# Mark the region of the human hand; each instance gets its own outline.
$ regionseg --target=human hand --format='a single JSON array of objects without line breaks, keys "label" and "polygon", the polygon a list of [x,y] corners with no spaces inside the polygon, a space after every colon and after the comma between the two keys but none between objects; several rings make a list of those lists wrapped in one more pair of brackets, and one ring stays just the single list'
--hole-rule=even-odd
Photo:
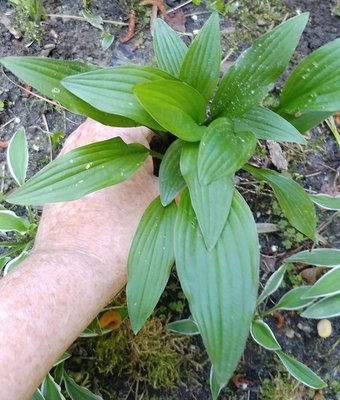
[{"label": "human hand", "polygon": [[[143,212],[149,204],[158,194],[158,186],[157,179],[153,174],[152,160],[149,156],[145,163],[134,175],[124,182],[95,192],[75,201],[45,205],[36,238],[35,251],[52,251],[56,249],[83,253],[90,256],[100,257],[101,261],[115,270],[115,276],[117,273],[122,286],[126,280],[126,269],[128,254],[131,242]],[[138,142],[149,148],[147,138],[152,132],[145,127],[129,128],[116,128],[105,126],[92,120],[88,119],[73,132],[66,141],[61,154],[65,153],[77,147],[97,141],[106,140],[120,135],[126,143]]]},{"label": "human hand", "polygon": [[[158,194],[157,180],[152,173],[152,161],[150,157],[141,168],[125,182],[98,191],[72,202],[51,204],[44,207],[33,251],[30,256],[0,281],[0,335],[2,346],[0,354],[0,367],[3,372],[0,376],[0,399],[28,400],[54,363],[126,282],[126,270],[128,254],[131,242],[140,219],[146,207]],[[150,132],[145,128],[113,128],[104,126],[92,120],[88,120],[67,138],[62,154],[73,148],[93,142],[119,136],[128,143],[137,142],[148,145],[146,138]]]}]

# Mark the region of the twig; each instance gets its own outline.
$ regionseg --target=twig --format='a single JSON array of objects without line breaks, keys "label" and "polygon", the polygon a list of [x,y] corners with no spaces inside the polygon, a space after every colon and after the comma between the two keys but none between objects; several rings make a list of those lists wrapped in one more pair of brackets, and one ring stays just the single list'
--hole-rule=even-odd
[{"label": "twig", "polygon": [[6,171],[4,162],[1,166],[1,180],[0,193],[3,193],[4,191],[4,187],[5,175]]},{"label": "twig", "polygon": [[[21,89],[26,93],[28,93],[33,96],[38,98],[50,104],[58,107],[67,111],[68,111],[68,109],[58,103],[48,99],[35,93],[20,85],[14,81],[2,70],[2,71],[5,76],[12,84]],[[8,123],[4,125],[3,124],[2,128],[8,124]]]},{"label": "twig", "polygon": [[150,31],[153,38],[154,35],[154,30],[155,24],[157,17],[158,12],[158,8],[156,4],[153,4],[152,7],[152,9],[150,23]]},{"label": "twig", "polygon": [[4,124],[0,126],[0,130],[1,130],[11,123],[16,120],[16,117],[15,117],[13,118],[12,118]]},{"label": "twig", "polygon": [[[87,19],[83,17],[79,16],[68,15],[58,14],[47,14],[47,17],[53,18],[70,19],[83,21],[87,21]],[[128,23],[112,20],[108,20],[102,19],[103,23],[105,23],[120,26],[126,26],[130,25]]]},{"label": "twig", "polygon": [[231,48],[221,62],[220,65],[221,66],[226,62],[233,53],[235,51],[232,49]]},{"label": "twig", "polygon": [[127,43],[135,34],[136,15],[135,11],[133,10],[131,10],[129,14],[129,18],[128,31],[126,35],[120,39],[121,43]]},{"label": "twig", "polygon": [[47,120],[45,114],[42,114],[42,119],[45,126],[45,130],[47,134],[49,144],[50,152],[50,160],[52,163],[53,158],[52,143],[50,132],[50,131]]},{"label": "twig", "polygon": [[168,11],[168,14],[172,13],[183,7],[184,7],[192,2],[192,0],[188,0],[183,3],[173,8]]}]

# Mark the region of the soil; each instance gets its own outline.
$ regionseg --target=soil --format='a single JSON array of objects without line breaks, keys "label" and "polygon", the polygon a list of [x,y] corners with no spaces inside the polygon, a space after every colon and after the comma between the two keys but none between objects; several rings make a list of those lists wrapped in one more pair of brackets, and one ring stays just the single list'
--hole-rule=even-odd
[{"label": "soil", "polygon": [[[0,23],[0,57],[11,55],[46,55],[50,57],[88,62],[107,66],[131,63],[136,64],[154,64],[154,59],[149,24],[150,8],[127,1],[90,0],[90,10],[106,19],[127,22],[129,12],[132,7],[137,11],[137,34],[125,45],[118,39],[126,34],[127,28],[105,25],[105,29],[116,37],[112,47],[105,51],[101,47],[100,31],[86,22],[73,19],[50,18],[42,23],[43,33],[32,43],[28,36],[16,40],[6,27]],[[295,54],[290,68],[305,55],[340,35],[340,18],[333,11],[337,1],[303,0],[285,0],[265,3],[276,3],[271,10],[274,20],[268,22],[260,15],[249,15],[249,20],[240,20],[242,7],[253,2],[241,1],[238,10],[221,18],[223,53],[227,54],[233,47],[233,52],[226,63],[226,67],[250,44],[249,40],[270,28],[272,22],[277,23],[285,17],[294,15],[297,10],[311,12],[310,20]],[[59,148],[51,148],[48,133],[62,132],[68,134],[85,118],[61,111],[32,96],[27,97],[23,91],[10,80],[18,81],[7,71],[0,79],[0,100],[5,101],[5,110],[0,113],[0,140],[8,141],[19,125],[25,126],[28,134],[30,153],[29,177],[33,175],[49,161],[50,154],[56,155]],[[324,398],[330,400],[340,399],[339,347],[340,319],[333,319],[333,335],[327,340],[319,338],[316,331],[317,321],[302,319],[295,313],[284,313],[284,326],[277,330],[274,318],[267,319],[284,350],[309,366],[332,385],[323,391]],[[304,151],[295,146],[282,146],[290,164],[290,173],[294,174],[307,190],[339,195],[340,188],[338,179],[340,156],[339,148],[325,124],[310,132],[309,144]],[[119,399],[144,399],[148,398],[175,399],[209,399],[209,371],[207,356],[199,339],[193,337],[190,347],[196,360],[205,366],[201,372],[192,371],[191,380],[186,379],[178,388],[154,390],[151,386],[139,388],[139,393],[127,383],[128,378],[112,376],[102,376],[96,369],[90,370],[85,356],[83,369],[89,374],[89,387],[93,389],[114,389]],[[261,386],[263,380],[277,375],[280,366],[272,354],[261,349],[249,340],[243,357],[236,372],[246,380],[238,389],[231,382],[221,395],[220,399],[262,399]],[[284,237],[282,233],[261,235],[262,270],[261,274],[262,284],[279,265],[281,261],[288,253],[311,246],[309,242],[292,243],[292,248],[288,250],[281,245]],[[325,245],[340,248],[340,219],[333,212],[319,212],[319,232]],[[258,222],[277,222],[282,218],[266,211],[272,208],[272,196],[259,196],[255,202],[252,193],[243,192],[249,202]],[[186,33],[200,28],[208,16],[206,5],[195,6],[190,4],[183,8]],[[54,0],[48,0],[45,5],[48,14],[81,16],[81,2]],[[180,290],[167,290],[160,303],[169,313],[169,295],[176,303]],[[10,13],[9,18],[15,21],[15,14],[7,1],[0,0],[0,13]],[[170,311],[173,320],[188,315],[186,304],[180,300],[185,309]],[[286,281],[287,288],[292,286],[300,276],[298,270],[292,270]],[[14,186],[6,171],[3,181],[3,189],[6,194]],[[0,149],[0,170],[5,171],[5,149]],[[82,342],[76,346],[86,349],[87,358],[92,356],[90,347]],[[166,5],[168,9],[177,6],[181,1],[169,0]],[[270,302],[277,300],[286,289],[272,296]],[[282,397],[271,397],[276,400],[293,398],[282,392]],[[314,396],[305,390],[299,399]],[[262,161],[271,164],[267,154]],[[171,283],[177,288],[177,282],[174,276]],[[177,18],[179,23],[183,23],[183,16]],[[280,90],[282,78],[275,89]],[[105,399],[114,398],[102,393]]]}]

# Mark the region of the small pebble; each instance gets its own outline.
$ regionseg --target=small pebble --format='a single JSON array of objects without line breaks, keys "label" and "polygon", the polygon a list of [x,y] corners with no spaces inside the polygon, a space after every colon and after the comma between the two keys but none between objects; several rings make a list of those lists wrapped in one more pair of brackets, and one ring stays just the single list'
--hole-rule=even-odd
[{"label": "small pebble", "polygon": [[324,320],[320,320],[317,325],[317,330],[320,337],[325,338],[329,337],[332,333],[332,326],[330,321],[326,319],[322,319]]},{"label": "small pebble", "polygon": [[293,339],[295,335],[295,333],[293,329],[287,329],[287,332],[286,330],[285,334],[289,339]]},{"label": "small pebble", "polygon": [[257,21],[257,25],[260,26],[265,26],[267,24],[265,20],[261,18],[258,18]]},{"label": "small pebble", "polygon": [[297,326],[298,328],[306,333],[311,333],[312,329],[312,328],[306,325],[301,324],[303,323],[298,323]]}]

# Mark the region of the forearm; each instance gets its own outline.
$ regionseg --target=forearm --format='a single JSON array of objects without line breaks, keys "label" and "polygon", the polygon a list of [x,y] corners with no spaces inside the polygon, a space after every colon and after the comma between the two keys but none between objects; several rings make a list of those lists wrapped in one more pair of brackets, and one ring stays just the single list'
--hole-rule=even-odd
[{"label": "forearm", "polygon": [[125,278],[121,271],[125,266],[117,265],[114,269],[107,264],[103,264],[99,258],[83,253],[71,251],[53,250],[53,252],[37,251],[0,282],[0,341],[1,345],[0,358],[1,371],[0,376],[0,399],[23,400],[30,399],[33,393],[53,364],[59,357],[72,343],[116,292],[125,284]]}]

